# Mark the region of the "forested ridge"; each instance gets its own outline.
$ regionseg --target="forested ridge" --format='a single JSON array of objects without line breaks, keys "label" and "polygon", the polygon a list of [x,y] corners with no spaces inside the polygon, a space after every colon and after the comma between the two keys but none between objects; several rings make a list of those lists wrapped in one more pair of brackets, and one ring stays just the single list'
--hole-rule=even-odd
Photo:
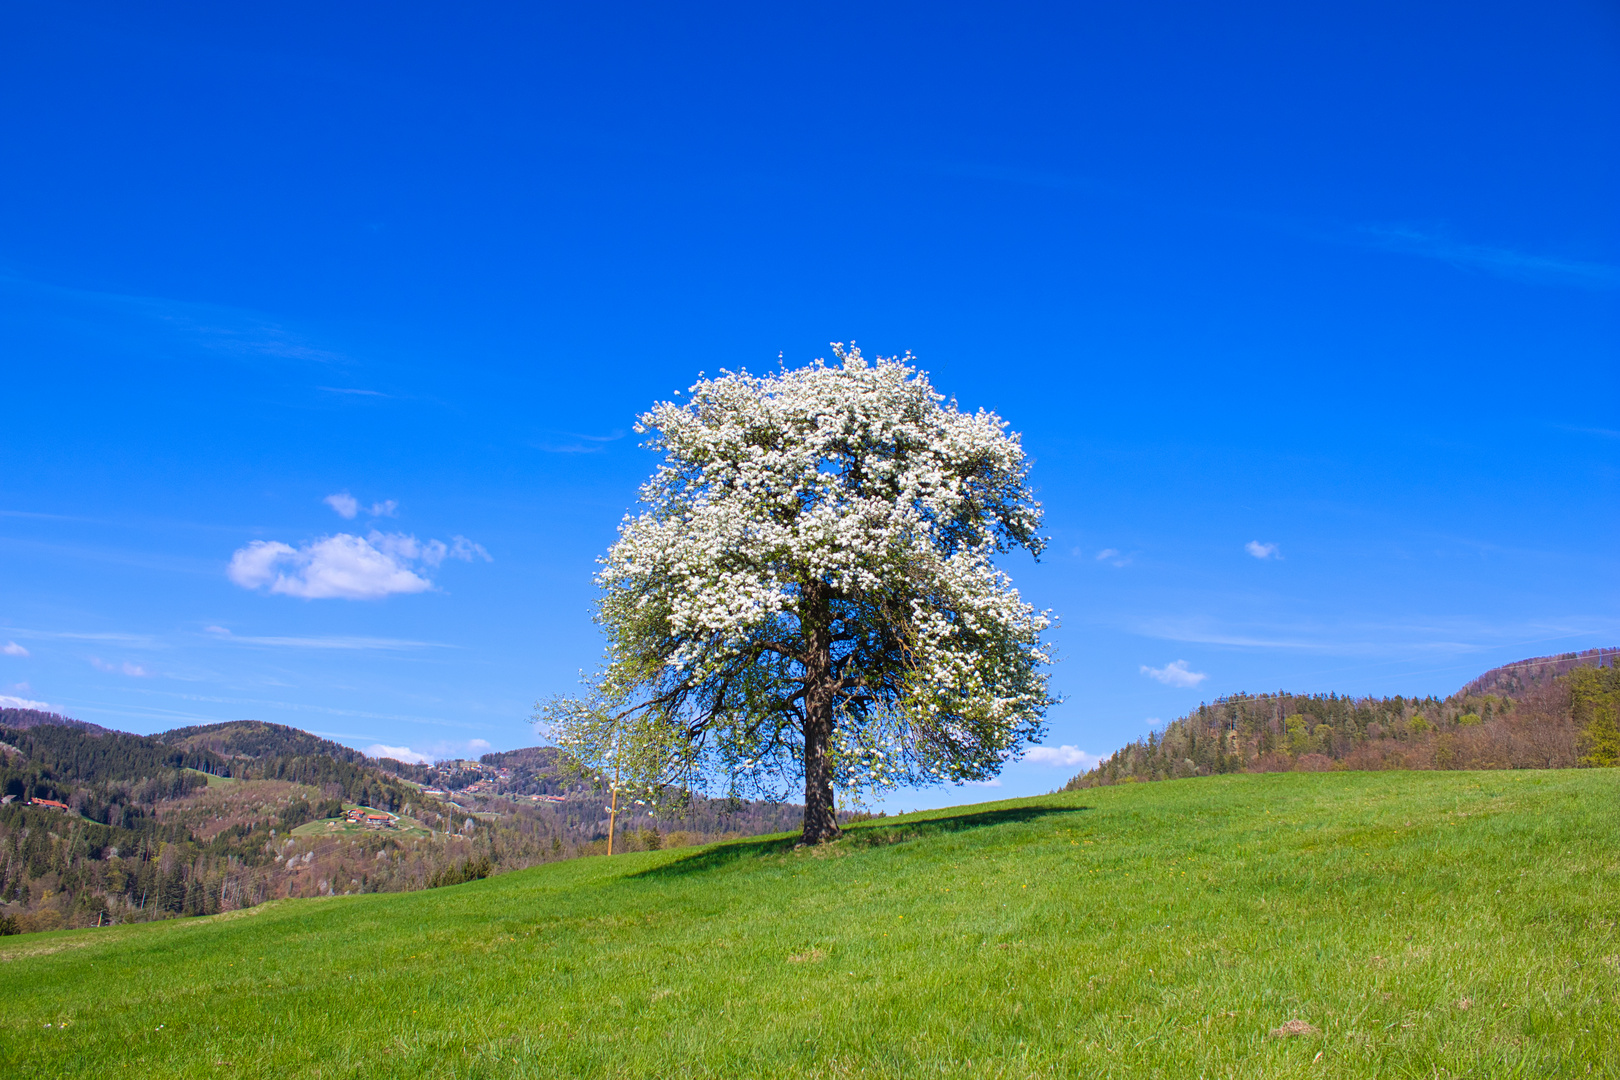
[{"label": "forested ridge", "polygon": [[1558,768],[1620,765],[1620,650],[1601,649],[1523,660],[1491,670],[1448,697],[1380,697],[1331,694],[1236,694],[1216,699],[1121,749],[1064,786],[1068,790],[1105,784],[1238,772],[1410,769]]},{"label": "forested ridge", "polygon": [[[301,740],[315,739],[294,729],[259,731],[265,756],[248,756],[235,747],[210,748],[189,738],[133,735],[24,710],[7,710],[0,739],[0,932],[210,913],[245,906],[314,886],[316,892],[332,892],[331,876],[306,882],[288,869],[286,834],[304,823],[339,814],[347,802],[396,811],[414,802],[417,813],[435,815],[449,829],[455,813],[384,770],[318,753],[275,754],[277,749],[316,750]],[[377,887],[393,883],[379,860],[367,868],[365,884]],[[443,868],[429,866],[419,877]]]},{"label": "forested ridge", "polygon": [[[536,747],[428,766],[375,758],[294,728],[248,720],[187,728],[143,737],[32,710],[5,710],[0,719],[0,933],[218,913],[281,897],[431,888],[539,863],[605,851],[609,814],[600,791],[559,768],[554,748]],[[650,812],[644,807],[621,805],[615,847],[623,852],[794,828],[803,809],[774,803],[696,797]],[[310,824],[336,819],[352,804],[400,815],[394,827],[359,833]]]}]

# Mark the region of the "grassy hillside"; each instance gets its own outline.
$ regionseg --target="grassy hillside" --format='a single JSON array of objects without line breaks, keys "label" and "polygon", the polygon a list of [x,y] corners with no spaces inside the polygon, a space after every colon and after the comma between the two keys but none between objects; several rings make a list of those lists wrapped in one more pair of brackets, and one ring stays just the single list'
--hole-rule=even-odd
[{"label": "grassy hillside", "polygon": [[[795,851],[790,837],[577,860],[428,892],[282,901],[214,918],[0,939],[0,1062],[17,1074],[165,1076],[1278,1076],[1617,1076],[1613,1033],[1620,1030],[1620,772],[1582,771],[1234,775],[1112,787],[863,823],[834,846]],[[1305,1034],[1268,1036],[1294,1020]]]}]

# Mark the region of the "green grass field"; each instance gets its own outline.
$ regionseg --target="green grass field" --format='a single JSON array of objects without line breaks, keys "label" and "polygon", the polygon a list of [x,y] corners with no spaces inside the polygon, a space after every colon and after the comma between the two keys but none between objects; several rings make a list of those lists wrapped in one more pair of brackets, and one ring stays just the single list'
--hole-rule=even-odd
[{"label": "green grass field", "polygon": [[[429,892],[280,902],[245,914],[0,940],[0,1061],[15,1075],[348,1077],[763,1076],[1407,1077],[1620,1076],[1620,770],[1566,772],[1288,774],[1220,777],[1085,791],[863,823],[835,846],[795,851],[790,837],[573,861]],[[1313,1029],[1293,1037],[1268,1035],[1291,1020]]]}]

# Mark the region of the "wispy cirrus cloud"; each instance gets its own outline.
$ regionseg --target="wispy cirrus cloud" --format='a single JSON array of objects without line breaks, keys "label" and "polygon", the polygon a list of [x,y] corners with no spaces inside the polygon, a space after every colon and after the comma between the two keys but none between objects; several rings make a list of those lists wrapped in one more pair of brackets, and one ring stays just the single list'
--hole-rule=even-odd
[{"label": "wispy cirrus cloud", "polygon": [[356,636],[272,636],[238,635],[222,626],[207,626],[204,630],[217,639],[241,644],[261,646],[326,650],[367,650],[400,651],[435,648],[457,648],[449,644],[402,639]]},{"label": "wispy cirrus cloud", "polygon": [[1176,660],[1159,669],[1144,665],[1139,669],[1142,673],[1166,685],[1181,688],[1194,688],[1209,677],[1206,673],[1192,672],[1186,660]]},{"label": "wispy cirrus cloud", "polygon": [[[1155,203],[1209,218],[1245,221],[1258,228],[1288,233],[1313,241],[1385,251],[1389,253],[1440,261],[1455,267],[1533,283],[1566,285],[1599,290],[1620,290],[1620,266],[1589,260],[1533,253],[1506,246],[1457,240],[1440,228],[1397,223],[1348,224],[1343,222],[1311,221],[1161,199]],[[1109,198],[1131,203],[1143,203],[1143,196],[1129,188],[1086,177],[1000,164],[954,162],[921,164],[936,173]]]},{"label": "wispy cirrus cloud", "polygon": [[617,441],[625,437],[626,431],[617,429],[606,435],[592,435],[569,432],[555,432],[555,438],[546,438],[532,442],[530,446],[547,453],[576,454],[599,453],[606,449],[607,444]]},{"label": "wispy cirrus cloud", "polygon": [[1397,253],[1442,261],[1457,267],[1478,270],[1520,280],[1561,283],[1602,290],[1620,289],[1620,267],[1594,262],[1533,254],[1508,248],[1457,241],[1436,231],[1401,225],[1362,225],[1350,234],[1366,246]]},{"label": "wispy cirrus cloud", "polygon": [[89,658],[90,664],[98,670],[111,673],[117,673],[132,677],[143,678],[150,677],[150,672],[141,665],[126,661],[118,663],[104,661],[99,657],[93,656]]},{"label": "wispy cirrus cloud", "polygon": [[1252,540],[1244,545],[1244,550],[1251,556],[1262,561],[1282,558],[1279,547],[1276,543],[1264,543],[1257,540]]},{"label": "wispy cirrus cloud", "polygon": [[448,559],[494,561],[482,546],[458,535],[448,544],[438,540],[420,541],[413,535],[372,531],[365,537],[340,532],[296,547],[277,541],[254,541],[234,552],[226,571],[229,579],[243,588],[302,598],[368,600],[426,591],[435,587],[425,573],[439,567]]},{"label": "wispy cirrus cloud", "polygon": [[1582,637],[1600,639],[1620,634],[1620,620],[1608,615],[1577,614],[1497,624],[1453,616],[1415,617],[1403,622],[1339,620],[1328,621],[1229,621],[1207,616],[1166,616],[1133,620],[1128,625],[1132,632],[1161,640],[1253,650],[1279,650],[1337,656],[1423,658],[1465,655],[1500,648],[1533,646]]}]

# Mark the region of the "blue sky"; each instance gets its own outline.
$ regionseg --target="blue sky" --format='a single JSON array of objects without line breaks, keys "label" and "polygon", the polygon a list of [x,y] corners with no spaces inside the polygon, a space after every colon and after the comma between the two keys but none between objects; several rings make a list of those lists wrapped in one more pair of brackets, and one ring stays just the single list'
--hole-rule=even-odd
[{"label": "blue sky", "polygon": [[440,755],[533,744],[529,710],[596,662],[590,573],[653,460],[629,430],[636,413],[707,371],[805,362],[853,339],[869,354],[912,350],[943,392],[997,411],[1025,436],[1054,541],[1045,559],[1006,564],[1028,599],[1061,617],[1049,754],[1008,768],[999,788],[900,793],[896,808],[1040,791],[1198,702],[1240,690],[1447,693],[1489,666],[1528,655],[1620,643],[1616,546],[1620,433],[1620,15],[1610,3],[1542,4],[739,5],[181,6],[11,5],[0,19],[0,344],[8,406],[0,434],[0,695],[141,733],[244,716],[297,725],[353,744]]}]

